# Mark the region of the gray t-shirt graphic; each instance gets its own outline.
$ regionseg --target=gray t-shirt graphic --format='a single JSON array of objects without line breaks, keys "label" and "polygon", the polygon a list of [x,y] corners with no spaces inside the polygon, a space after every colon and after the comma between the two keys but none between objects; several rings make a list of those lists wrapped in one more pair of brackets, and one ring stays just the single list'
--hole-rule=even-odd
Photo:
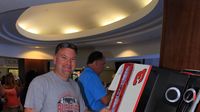
[{"label": "gray t-shirt graphic", "polygon": [[64,111],[71,112],[79,112],[79,104],[77,100],[78,99],[76,99],[72,97],[64,97],[60,99],[58,103],[58,112],[66,112]]},{"label": "gray t-shirt graphic", "polygon": [[45,74],[37,77],[32,81],[29,87],[26,98],[25,105],[26,108],[32,108],[37,112],[84,112],[86,109],[86,107],[81,94],[80,91],[78,84],[74,81],[70,79],[66,81],[65,81],[61,79],[53,72],[49,72]]}]

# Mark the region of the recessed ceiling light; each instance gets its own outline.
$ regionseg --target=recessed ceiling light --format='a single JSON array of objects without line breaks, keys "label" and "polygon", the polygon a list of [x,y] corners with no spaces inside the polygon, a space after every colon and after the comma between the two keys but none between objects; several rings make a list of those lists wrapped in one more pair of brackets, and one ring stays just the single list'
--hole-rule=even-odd
[{"label": "recessed ceiling light", "polygon": [[111,67],[107,66],[105,67],[108,69]]},{"label": "recessed ceiling light", "polygon": [[119,44],[123,44],[123,42],[119,41],[115,43]]}]

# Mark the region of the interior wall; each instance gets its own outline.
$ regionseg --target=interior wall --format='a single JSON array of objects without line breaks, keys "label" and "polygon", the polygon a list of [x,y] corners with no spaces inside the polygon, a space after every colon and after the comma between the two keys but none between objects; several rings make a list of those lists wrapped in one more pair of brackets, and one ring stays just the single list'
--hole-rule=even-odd
[{"label": "interior wall", "polygon": [[[115,72],[115,65],[114,65],[115,59],[120,59],[122,58],[125,59],[129,57],[140,56],[152,54],[159,54],[160,50],[160,39],[158,38],[159,39],[150,40],[142,42],[135,43],[127,45],[106,46],[102,46],[94,48],[95,47],[88,47],[80,48],[78,49],[77,64],[77,68],[81,68],[86,66],[87,57],[92,51],[97,50],[101,51],[105,54],[106,58],[113,59],[114,59],[114,60],[107,60],[106,67],[110,67],[109,69],[105,69],[105,70],[101,75],[102,80],[107,83],[111,81],[112,80],[112,76]],[[52,57],[54,53],[54,49],[56,48],[48,49],[40,49],[28,48],[20,46],[8,45],[4,45],[0,44],[0,56],[13,57],[17,58],[34,59],[45,59],[52,60]],[[54,66],[51,60],[50,66],[51,68]],[[35,54],[31,54],[31,52],[36,52]],[[36,53],[39,52],[38,54]]]},{"label": "interior wall", "polygon": [[[99,50],[103,52],[107,58],[112,58],[129,57],[146,55],[151,54],[159,54],[160,50],[160,40],[158,37],[157,39],[140,42],[127,45],[106,46],[102,46],[94,48],[92,47],[83,48],[79,48],[77,60],[78,65],[76,66],[78,67],[82,67],[86,65],[86,61],[88,56],[90,52],[95,50]],[[55,48],[49,48],[47,49],[43,48],[39,48],[39,49],[22,46],[8,45],[4,44],[0,44],[0,56],[11,57],[17,58],[34,59],[45,59],[52,60]]]},{"label": "interior wall", "polygon": [[7,74],[8,73],[8,69],[6,68],[0,68],[0,73],[1,71],[0,78],[2,77],[2,76]]},{"label": "interior wall", "polygon": [[[0,76],[1,78],[2,76],[7,74],[7,73],[11,71],[8,71],[12,69],[15,70],[13,69],[18,68],[18,64],[17,59],[13,58],[8,58],[0,57],[0,73],[1,71]],[[17,74],[15,74],[13,75],[17,76]],[[12,71],[13,73],[15,72],[13,71]]]},{"label": "interior wall", "polygon": [[115,46],[104,46],[96,48],[96,50],[100,50],[100,51],[104,52],[107,58],[116,58],[127,57],[140,56],[152,54],[159,54],[160,52],[160,40],[161,42],[160,38],[156,38],[156,39],[144,41],[130,44],[127,45],[119,44]]},{"label": "interior wall", "polygon": [[111,70],[105,70],[101,73],[100,78],[102,79],[103,83],[111,83],[113,76],[115,75],[115,71]]},{"label": "interior wall", "polygon": [[198,0],[165,0],[164,3],[164,7],[163,28],[163,34],[161,46],[160,65],[161,67],[168,68],[176,70],[193,69],[195,69],[200,70],[200,20],[200,12],[199,14],[200,6],[200,1]]},{"label": "interior wall", "polygon": [[0,44],[0,56],[9,57],[19,58],[34,59],[52,59],[52,55],[54,51],[54,49],[48,48],[49,49],[41,48],[33,48],[25,46],[18,46],[12,45]]},{"label": "interior wall", "polygon": [[78,49],[77,62],[77,68],[81,68],[86,66],[87,59],[90,53],[95,50],[93,47],[88,47],[86,48],[80,48]]}]

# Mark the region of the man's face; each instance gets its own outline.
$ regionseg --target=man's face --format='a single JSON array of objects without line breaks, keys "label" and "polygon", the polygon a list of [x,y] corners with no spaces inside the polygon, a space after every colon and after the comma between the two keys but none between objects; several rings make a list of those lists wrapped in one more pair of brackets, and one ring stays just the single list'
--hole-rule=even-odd
[{"label": "man's face", "polygon": [[104,69],[105,63],[105,59],[101,59],[103,60],[96,60],[97,73],[98,71],[99,75]]},{"label": "man's face", "polygon": [[63,78],[65,79],[69,77],[71,74],[73,70],[76,66],[76,53],[73,49],[67,48],[63,48],[61,49],[57,52],[57,53],[54,58],[55,70],[55,72]]}]

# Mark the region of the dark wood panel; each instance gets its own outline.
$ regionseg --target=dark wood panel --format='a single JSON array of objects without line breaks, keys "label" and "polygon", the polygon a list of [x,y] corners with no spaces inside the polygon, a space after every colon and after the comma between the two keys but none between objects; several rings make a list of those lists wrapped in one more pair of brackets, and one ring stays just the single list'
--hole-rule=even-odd
[{"label": "dark wood panel", "polygon": [[178,70],[189,69],[200,69],[200,12],[199,14],[200,8],[200,0],[165,0],[164,2],[164,6],[163,27],[163,34],[161,44],[160,65],[162,67]]},{"label": "dark wood panel", "polygon": [[24,82],[25,80],[25,79],[27,72],[30,72],[28,71],[33,70],[37,72],[38,74],[36,75],[40,75],[45,73],[49,71],[49,65],[50,67],[49,60],[44,60],[28,59],[18,59],[19,73],[21,81]]},{"label": "dark wood panel", "polygon": [[34,70],[35,71],[39,74],[43,74],[49,71],[49,67],[48,62],[50,61],[46,60],[42,60],[30,59],[25,59],[24,61],[25,73],[26,73],[30,70]]}]

